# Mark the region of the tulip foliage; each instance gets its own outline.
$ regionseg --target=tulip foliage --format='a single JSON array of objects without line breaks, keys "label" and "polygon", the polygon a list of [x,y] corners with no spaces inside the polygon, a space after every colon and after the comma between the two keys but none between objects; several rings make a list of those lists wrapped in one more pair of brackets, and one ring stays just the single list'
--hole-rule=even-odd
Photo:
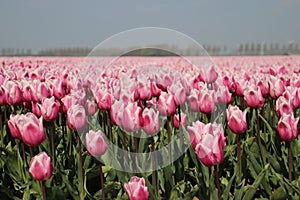
[{"label": "tulip foliage", "polygon": [[[300,110],[300,57],[296,56],[276,57],[220,57],[212,58],[214,65],[195,65],[203,57],[192,57],[184,59],[180,57],[120,57],[106,67],[107,58],[101,57],[102,63],[95,58],[32,58],[4,57],[0,59],[0,199],[9,199],[164,199],[300,199],[300,143],[298,138]],[[161,157],[154,153],[165,147]],[[117,152],[130,152],[133,154],[121,154]],[[171,157],[177,153],[181,152],[179,156]]]}]

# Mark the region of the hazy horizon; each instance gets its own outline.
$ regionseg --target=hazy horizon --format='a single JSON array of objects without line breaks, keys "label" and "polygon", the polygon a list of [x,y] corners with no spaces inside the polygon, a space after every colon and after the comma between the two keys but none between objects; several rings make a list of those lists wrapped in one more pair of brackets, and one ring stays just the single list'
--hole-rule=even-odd
[{"label": "hazy horizon", "polygon": [[179,31],[191,37],[201,44],[218,45],[227,45],[230,49],[241,43],[256,43],[260,42],[286,44],[290,41],[300,44],[300,28],[298,20],[300,19],[300,1],[292,0],[283,1],[275,0],[239,2],[235,1],[174,1],[168,0],[159,2],[142,0],[102,2],[98,1],[83,1],[75,0],[60,1],[30,0],[26,1],[14,0],[12,1],[0,1],[0,23],[1,29],[0,48],[16,48],[31,49],[35,51],[50,48],[71,48],[82,47],[92,48],[110,36],[129,29],[141,27],[160,27],[172,29]]}]

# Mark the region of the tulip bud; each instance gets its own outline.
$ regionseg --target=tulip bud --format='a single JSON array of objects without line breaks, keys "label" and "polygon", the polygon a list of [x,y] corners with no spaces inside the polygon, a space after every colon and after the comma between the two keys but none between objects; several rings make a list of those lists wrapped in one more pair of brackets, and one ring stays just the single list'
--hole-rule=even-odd
[{"label": "tulip bud", "polygon": [[181,128],[180,127],[180,125],[182,125],[186,127],[188,124],[187,115],[183,113],[180,113],[180,120],[179,118],[179,114],[174,115],[173,119],[174,127],[177,129]]},{"label": "tulip bud", "polygon": [[297,138],[298,136],[298,127],[299,117],[297,118],[295,118],[293,114],[287,114],[283,113],[278,123],[278,125],[277,129],[281,140],[286,141],[290,141]]},{"label": "tulip bud", "polygon": [[231,106],[231,104],[227,110],[226,116],[228,124],[228,125],[230,129],[233,133],[238,134],[245,132],[247,129],[246,115],[246,111],[242,112],[237,106]]},{"label": "tulip bud", "polygon": [[72,105],[70,109],[68,110],[67,115],[67,123],[68,127],[72,130],[78,130],[76,131],[82,130],[85,128],[86,122],[86,115],[84,107],[80,105]]},{"label": "tulip bud", "polygon": [[30,166],[29,171],[32,176],[35,180],[43,181],[49,179],[52,175],[52,163],[50,157],[44,152],[42,152],[32,158],[30,162]]},{"label": "tulip bud", "polygon": [[160,113],[160,114],[168,116],[175,114],[176,110],[176,107],[174,97],[172,94],[169,94],[165,92],[161,92],[161,95],[159,96],[158,103],[158,109]]},{"label": "tulip bud", "polygon": [[244,95],[244,99],[247,105],[251,108],[258,108],[263,107],[264,103],[264,99],[261,92],[259,87],[255,86],[257,87],[251,86],[249,86],[245,88]]},{"label": "tulip bud", "polygon": [[126,190],[130,200],[148,200],[149,194],[147,186],[146,186],[144,178],[140,178],[135,176],[132,176],[129,182],[124,184],[125,190]]},{"label": "tulip bud", "polygon": [[96,132],[92,130],[91,130],[86,134],[85,139],[86,137],[86,147],[89,153],[94,156],[100,156],[104,154],[107,148],[107,145],[103,138],[103,134],[100,130]]},{"label": "tulip bud", "polygon": [[158,133],[160,129],[159,112],[155,112],[155,110],[151,108],[150,109],[146,108],[143,111],[142,115],[143,119],[143,129],[147,134],[152,135],[156,134]]}]

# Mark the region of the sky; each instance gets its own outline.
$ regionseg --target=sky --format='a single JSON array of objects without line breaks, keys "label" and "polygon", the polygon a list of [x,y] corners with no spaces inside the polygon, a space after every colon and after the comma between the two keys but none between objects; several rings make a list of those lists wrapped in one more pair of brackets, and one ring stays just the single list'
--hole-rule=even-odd
[{"label": "sky", "polygon": [[228,0],[224,1],[220,0],[186,0],[126,0],[119,1],[113,0],[109,1],[93,0],[54,0],[50,1],[42,0],[1,0],[0,5],[0,48],[30,48],[34,51],[42,49],[52,48],[93,47],[114,34],[130,29],[144,27],[159,27],[173,29],[189,36],[201,44],[224,45],[235,47],[238,43],[253,42],[258,42],[286,44],[290,41],[300,44],[300,0],[254,0],[248,1]]}]

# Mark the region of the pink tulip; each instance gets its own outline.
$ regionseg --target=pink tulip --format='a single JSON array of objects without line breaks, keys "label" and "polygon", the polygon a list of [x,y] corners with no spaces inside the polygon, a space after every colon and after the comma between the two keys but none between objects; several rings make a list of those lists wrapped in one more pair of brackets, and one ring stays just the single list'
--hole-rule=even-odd
[{"label": "pink tulip", "polygon": [[199,121],[195,121],[197,122],[193,122],[192,126],[189,126],[188,125],[187,130],[189,133],[191,144],[194,149],[195,149],[197,144],[201,142],[203,135],[208,132],[211,132],[211,126],[207,126],[203,123]]},{"label": "pink tulip", "polygon": [[3,104],[7,104],[6,103],[5,91],[2,86],[0,86],[0,106],[5,105]]},{"label": "pink tulip", "polygon": [[129,102],[127,106],[125,106],[122,115],[121,124],[123,129],[129,132],[134,132],[140,129],[143,123],[142,115],[142,111],[141,107],[138,106],[137,103],[133,103]]},{"label": "pink tulip", "polygon": [[169,116],[175,114],[176,110],[175,100],[173,95],[165,92],[161,92],[161,95],[159,96],[158,103],[158,109],[161,115]]},{"label": "pink tulip", "polygon": [[199,111],[199,106],[198,101],[199,91],[195,89],[192,89],[189,96],[188,97],[189,106],[192,111],[197,112]]},{"label": "pink tulip", "polygon": [[158,133],[160,129],[159,112],[154,110],[153,108],[147,109],[149,108],[145,108],[142,113],[143,123],[143,129],[146,133],[150,135],[154,135]]},{"label": "pink tulip", "polygon": [[271,76],[269,80],[270,96],[274,99],[275,99],[282,95],[282,94],[285,90],[285,86],[283,80],[277,77]]},{"label": "pink tulip", "polygon": [[287,114],[283,113],[278,123],[278,125],[277,129],[281,140],[286,141],[290,141],[297,138],[298,136],[298,127],[299,117],[297,118],[294,117],[293,113],[289,114]]},{"label": "pink tulip", "polygon": [[187,115],[183,113],[180,113],[180,120],[179,118],[179,114],[175,114],[173,118],[174,127],[177,129],[179,129],[181,124],[182,125],[185,127],[187,127],[188,123]]},{"label": "pink tulip", "polygon": [[219,87],[219,89],[217,91],[217,98],[218,102],[224,104],[228,104],[232,102],[232,98],[231,93],[230,93],[228,88],[226,87]]},{"label": "pink tulip", "polygon": [[204,69],[203,72],[203,76],[204,80],[206,83],[210,83],[215,82],[218,77],[218,73],[216,71],[214,66],[210,66],[210,67],[207,68],[209,69]]},{"label": "pink tulip", "polygon": [[3,86],[2,86],[5,92],[5,99],[7,104],[10,105],[17,105],[21,103],[23,99],[22,92],[20,88],[17,83],[18,82],[10,81],[6,81]]},{"label": "pink tulip", "polygon": [[28,113],[26,114],[21,116],[18,120],[18,126],[20,133],[22,137],[22,141],[26,144],[30,146],[37,146],[41,144],[46,138],[46,135],[44,131],[43,123],[43,119],[41,116],[39,119],[32,113]]},{"label": "pink tulip", "polygon": [[79,131],[84,129],[86,125],[86,115],[84,107],[80,105],[72,105],[69,109],[67,113],[67,124],[68,126],[71,130],[75,130]]},{"label": "pink tulip", "polygon": [[228,125],[231,131],[236,134],[244,133],[247,129],[246,115],[246,111],[242,112],[237,106],[231,106],[231,104],[227,110],[226,115],[226,120],[227,118]]},{"label": "pink tulip", "polygon": [[[221,124],[210,124],[212,123],[206,124],[206,125],[198,121],[195,123],[193,123],[193,126],[188,128],[192,141],[192,146],[193,146],[198,158],[202,163],[208,167],[212,167],[211,166],[220,164],[223,160],[224,158],[224,154],[223,150],[226,144],[225,141],[224,131]],[[199,130],[200,132],[195,132]]]},{"label": "pink tulip", "polygon": [[55,120],[58,116],[60,107],[60,103],[56,100],[55,99],[53,95],[51,98],[44,98],[42,101],[41,105],[39,104],[38,104],[40,108],[41,113],[43,117],[46,121],[51,121]]},{"label": "pink tulip", "polygon": [[278,117],[281,117],[283,113],[290,114],[288,113],[293,113],[293,109],[290,98],[288,101],[284,96],[280,96],[276,101],[276,113]]},{"label": "pink tulip", "polygon": [[86,134],[85,139],[86,137],[86,148],[91,155],[95,156],[99,156],[103,155],[106,151],[107,147],[107,145],[104,139],[103,138],[103,133],[99,130],[100,131],[95,131],[91,130]]},{"label": "pink tulip", "polygon": [[251,86],[249,84],[249,86],[245,88],[244,95],[244,99],[247,105],[251,108],[258,108],[263,107],[264,103],[264,99],[261,92],[259,87],[255,86],[257,87]]},{"label": "pink tulip", "polygon": [[38,117],[42,116],[40,105],[38,103],[31,101],[31,109],[32,113],[33,113]]},{"label": "pink tulip", "polygon": [[90,115],[91,116],[95,114],[97,110],[95,102],[90,100],[87,100],[86,105],[86,107],[88,115]]},{"label": "pink tulip", "polygon": [[20,139],[21,141],[22,137],[18,128],[17,125],[18,120],[20,116],[19,114],[15,115],[11,114],[10,117],[9,121],[8,122],[8,126],[10,130],[10,132],[13,138]]},{"label": "pink tulip", "polygon": [[65,93],[65,86],[63,84],[63,80],[59,79],[55,78],[57,79],[54,79],[52,84],[53,86],[53,95],[58,99],[62,99],[65,95],[66,91]]},{"label": "pink tulip", "polygon": [[[293,109],[297,109],[300,105],[300,88],[293,87],[289,86],[290,87],[286,87],[286,90],[282,95],[286,100],[291,102],[291,105]],[[277,98],[279,99],[282,97]]]},{"label": "pink tulip", "polygon": [[46,138],[46,137],[43,126],[43,118],[38,119],[33,113],[26,113],[28,114],[16,115],[11,115],[8,123],[12,136],[15,138],[21,139],[24,143],[30,146],[37,146],[41,144]]},{"label": "pink tulip", "polygon": [[52,175],[52,163],[50,157],[44,152],[42,152],[40,153],[32,158],[31,158],[29,171],[32,176],[35,180],[43,181],[49,179]]},{"label": "pink tulip", "polygon": [[71,108],[72,105],[79,104],[78,101],[79,100],[75,97],[71,95],[67,95],[65,96],[61,99],[62,105],[62,109],[65,114],[68,112],[69,108]]},{"label": "pink tulip", "polygon": [[161,88],[160,90],[155,82],[151,82],[150,84],[151,92],[153,97],[158,97],[161,93]]},{"label": "pink tulip", "polygon": [[140,178],[135,176],[132,176],[129,182],[124,184],[125,189],[128,195],[130,200],[148,200],[149,196],[149,194],[147,186],[146,186],[144,178]]},{"label": "pink tulip", "polygon": [[135,90],[136,98],[134,99],[139,99],[143,101],[149,100],[152,96],[151,88],[150,87],[149,83],[146,82],[148,81],[143,81],[145,82],[139,82],[137,86],[136,91]]},{"label": "pink tulip", "polygon": [[123,112],[124,108],[124,103],[120,101],[114,101],[114,102],[111,107],[110,113],[110,117],[113,124],[118,126],[121,125],[121,120],[122,116],[121,116]]},{"label": "pink tulip", "polygon": [[94,93],[94,97],[95,101],[97,104],[100,110],[110,110],[111,108],[112,102],[113,104],[113,99],[111,94],[107,91],[99,91],[98,89],[98,91]]},{"label": "pink tulip", "polygon": [[176,84],[172,84],[169,88],[168,86],[168,92],[174,96],[174,98],[176,106],[180,106],[181,105],[185,102],[186,98],[186,94],[185,89],[181,84],[177,83]]},{"label": "pink tulip", "polygon": [[235,93],[239,96],[243,97],[244,95],[244,89],[247,85],[247,82],[249,82],[243,79],[237,79],[239,80],[235,81],[236,89]]},{"label": "pink tulip", "polygon": [[203,89],[199,94],[199,101],[198,103],[200,112],[207,114],[212,112],[215,108],[215,99],[214,95],[213,90],[210,91],[206,89]]}]

